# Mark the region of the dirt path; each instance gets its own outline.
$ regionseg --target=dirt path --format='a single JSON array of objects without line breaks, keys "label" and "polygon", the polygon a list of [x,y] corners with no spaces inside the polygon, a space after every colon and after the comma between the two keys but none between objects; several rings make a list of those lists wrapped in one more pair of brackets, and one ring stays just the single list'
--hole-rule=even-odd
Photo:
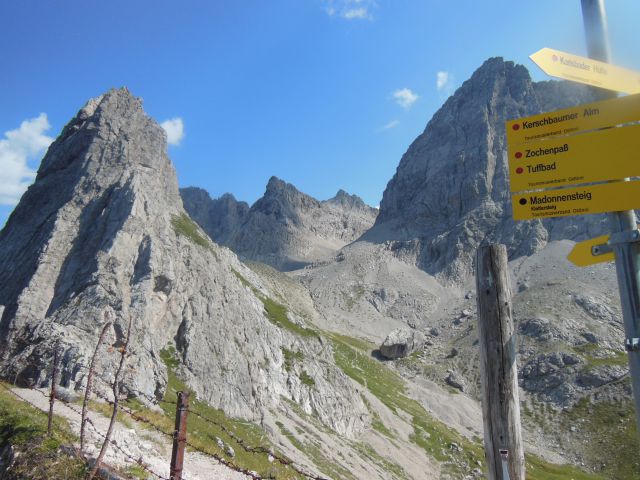
[{"label": "dirt path", "polygon": [[[104,462],[108,465],[125,469],[129,466],[134,465],[138,459],[142,459],[145,465],[150,471],[164,479],[169,479],[170,458],[172,446],[169,438],[163,436],[159,433],[141,428],[132,420],[129,427],[118,421],[112,435],[112,440],[116,441],[117,447],[112,445],[108,448]],[[218,463],[213,458],[186,450],[184,464],[183,479],[188,480],[243,480],[249,478],[243,474],[233,471]],[[109,419],[95,412],[90,412],[89,417],[93,425],[88,424],[86,428],[87,436],[87,445],[86,450],[92,457],[96,458],[102,445],[108,426]],[[54,414],[67,418],[74,432],[80,432],[80,407],[75,405],[71,408],[59,400],[55,405]],[[14,388],[16,393],[44,411],[48,411],[49,406],[46,392],[27,389]],[[152,475],[148,478],[156,478]]]}]

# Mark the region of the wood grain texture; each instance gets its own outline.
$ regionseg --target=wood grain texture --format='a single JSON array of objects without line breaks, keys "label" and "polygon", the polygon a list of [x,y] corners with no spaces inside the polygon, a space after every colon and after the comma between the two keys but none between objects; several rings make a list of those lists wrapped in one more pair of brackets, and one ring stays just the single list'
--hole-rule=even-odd
[{"label": "wood grain texture", "polygon": [[508,273],[506,247],[502,245],[481,246],[477,253],[476,278],[481,369],[482,399],[485,451],[490,480],[507,480],[502,472],[501,448],[508,450],[508,460],[509,480],[525,480],[524,452],[522,444],[516,358],[516,344],[512,318],[511,295]]}]

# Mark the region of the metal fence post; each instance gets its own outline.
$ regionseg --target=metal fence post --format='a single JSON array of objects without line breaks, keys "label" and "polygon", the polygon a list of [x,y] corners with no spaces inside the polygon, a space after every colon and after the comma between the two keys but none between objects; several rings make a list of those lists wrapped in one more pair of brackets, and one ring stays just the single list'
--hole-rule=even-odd
[{"label": "metal fence post", "polygon": [[[614,247],[616,269],[626,338],[625,345],[627,352],[635,406],[637,431],[640,436],[640,245],[635,214],[633,210],[614,212],[609,215],[612,233],[609,241]],[[610,50],[608,42],[607,27],[604,0],[581,0],[583,18],[589,57],[604,62],[610,62]]]},{"label": "metal fence post", "polygon": [[177,399],[175,429],[173,437],[173,445],[170,470],[170,480],[182,480],[182,476],[185,446],[187,438],[187,420],[189,393],[181,391],[177,393]]}]

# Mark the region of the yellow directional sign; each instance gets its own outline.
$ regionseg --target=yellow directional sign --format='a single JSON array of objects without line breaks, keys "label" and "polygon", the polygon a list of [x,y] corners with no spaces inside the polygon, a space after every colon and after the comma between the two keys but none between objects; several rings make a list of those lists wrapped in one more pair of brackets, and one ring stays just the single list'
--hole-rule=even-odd
[{"label": "yellow directional sign", "polygon": [[532,143],[509,145],[509,163],[511,192],[518,191],[619,179],[634,176],[640,176],[640,164],[638,160],[640,149],[640,124],[616,128],[610,128],[581,135],[559,138],[552,138]]},{"label": "yellow directional sign", "polygon": [[548,190],[540,192],[521,193],[512,195],[512,208],[514,220],[525,220],[537,218],[555,217],[629,210],[640,208],[640,181],[629,181],[627,182],[613,182],[572,188]]},{"label": "yellow directional sign", "polygon": [[587,266],[599,263],[612,261],[616,260],[613,251],[599,255],[593,255],[592,247],[604,244],[606,244],[609,239],[609,235],[604,235],[592,239],[577,243],[574,246],[570,253],[568,254],[567,259],[577,266]]},{"label": "yellow directional sign", "polygon": [[640,72],[634,71],[588,58],[548,48],[543,48],[529,57],[548,75],[602,88],[630,94],[640,93]]},{"label": "yellow directional sign", "polygon": [[579,105],[575,107],[512,120],[506,122],[507,141],[510,145],[514,143],[521,143],[539,140],[545,138],[578,133],[591,130],[628,123],[640,120],[640,94],[636,94],[588,104]]}]

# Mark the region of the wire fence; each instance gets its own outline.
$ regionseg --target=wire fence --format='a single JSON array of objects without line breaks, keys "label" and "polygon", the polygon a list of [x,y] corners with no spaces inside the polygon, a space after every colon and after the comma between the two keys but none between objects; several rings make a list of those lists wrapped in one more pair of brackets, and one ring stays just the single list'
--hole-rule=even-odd
[{"label": "wire fence", "polygon": [[[148,473],[161,480],[170,480],[158,474],[150,469],[145,463],[142,458],[136,458],[121,447],[116,440],[111,439],[109,444],[114,446],[119,451],[128,459],[130,463],[137,465],[144,469]],[[82,413],[78,406],[68,401],[58,397],[55,399],[60,401],[69,409],[81,417]],[[102,433],[91,419],[87,417],[85,420],[95,433],[102,438],[106,440],[106,435]],[[48,396],[43,390],[33,388],[32,390],[37,392],[46,398]],[[25,401],[35,408],[39,408],[34,404],[25,399]],[[14,394],[24,400],[24,397],[20,397],[14,390],[8,389]]]},{"label": "wire fence", "polygon": [[[110,438],[109,431],[106,436],[85,413],[80,407],[55,391],[55,386],[52,381],[51,394],[32,386],[30,389],[35,391],[51,401],[59,401],[81,418],[81,425],[86,423],[103,441],[103,451],[108,444],[122,455],[129,466],[137,466],[156,479],[163,480],[179,480],[181,476],[175,476],[172,462],[168,479],[152,469],[142,456],[137,457],[129,452],[115,440]],[[195,410],[186,408],[186,412],[215,427],[226,434],[230,438],[242,449],[249,453],[268,456],[269,463],[276,462],[291,469],[306,479],[313,480],[327,480],[327,479],[309,472],[297,465],[291,460],[277,453],[273,447],[260,445],[251,445],[222,423]],[[94,395],[98,398],[136,422],[142,424],[168,439],[176,440],[178,428],[168,431],[165,426],[159,425],[140,412],[115,400],[104,393],[104,389],[90,385],[89,396]],[[216,442],[212,442],[210,446],[200,440],[197,445],[187,439],[184,443],[190,449],[199,453],[230,469],[254,480],[264,480],[276,478],[273,473],[263,476],[256,472],[240,466],[233,461],[212,451],[221,446]],[[92,373],[93,377],[115,393],[114,380],[108,379],[94,371],[88,366],[78,362],[70,361],[74,368],[80,368]],[[178,411],[179,403],[161,399],[139,392],[127,392],[126,396],[141,397],[151,404],[162,404],[175,406]],[[10,387],[0,382],[1,386],[20,400],[41,411],[42,409]],[[84,452],[74,447],[75,451],[81,458],[88,459]],[[49,416],[53,414],[53,408]],[[174,450],[176,444],[174,440]]]}]

